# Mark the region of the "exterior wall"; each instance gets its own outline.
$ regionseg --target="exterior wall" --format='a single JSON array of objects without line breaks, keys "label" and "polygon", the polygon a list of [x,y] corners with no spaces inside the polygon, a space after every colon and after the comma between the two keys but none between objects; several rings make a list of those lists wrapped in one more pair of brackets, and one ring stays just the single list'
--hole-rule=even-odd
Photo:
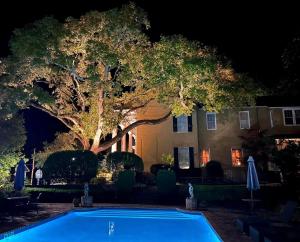
[{"label": "exterior wall", "polygon": [[[192,115],[192,132],[184,133],[179,133],[173,132],[173,121],[172,116],[162,123],[155,125],[145,125],[137,127],[136,152],[143,159],[146,172],[149,171],[152,164],[160,163],[162,154],[166,153],[173,154],[174,147],[194,147],[194,161],[199,156],[197,151],[198,149],[198,141],[197,120],[197,116],[195,111]],[[153,119],[161,117],[168,112],[167,108],[152,101],[144,110],[140,111],[137,115],[137,120],[144,119]]]},{"label": "exterior wall", "polygon": [[[258,107],[251,107],[235,109],[227,109],[222,112],[216,114],[217,130],[208,130],[206,120],[206,112],[199,109],[194,111],[192,115],[192,132],[182,133],[173,132],[173,118],[171,117],[159,124],[155,125],[144,125],[136,128],[136,153],[144,160],[145,170],[149,171],[152,164],[160,163],[162,154],[173,154],[175,147],[194,147],[194,167],[197,168],[201,166],[201,150],[205,148],[210,150],[210,159],[220,161],[227,177],[231,179],[242,180],[246,179],[246,167],[242,165],[241,167],[232,167],[231,150],[233,148],[241,149],[243,141],[240,137],[249,135],[249,129],[240,129],[239,111],[249,111],[250,123],[250,129],[254,129],[267,130],[268,135],[276,137],[289,137],[294,138],[300,136],[300,126],[284,126],[283,109],[285,108],[260,106]],[[151,119],[160,118],[168,112],[168,108],[153,102],[144,109],[138,112],[136,116],[137,120],[144,119]],[[271,123],[272,118],[273,124]],[[246,156],[245,152],[243,155]]]},{"label": "exterior wall", "polygon": [[[283,108],[255,107],[246,107],[248,108],[231,109],[227,109],[220,113],[216,114],[217,130],[208,130],[206,123],[206,112],[202,110],[198,110],[198,138],[199,148],[198,152],[200,155],[201,149],[210,149],[210,159],[220,161],[228,178],[239,180],[244,180],[246,175],[245,171],[245,167],[233,167],[231,157],[231,148],[242,148],[243,139],[239,137],[249,135],[249,129],[240,129],[239,111],[249,111],[250,123],[250,129],[255,129],[266,130],[268,135],[276,137],[277,136],[287,137],[285,136],[299,137],[300,133],[300,126],[284,126]],[[272,114],[273,127],[272,128],[271,121],[270,110]],[[245,152],[243,155],[246,156]]]},{"label": "exterior wall", "polygon": [[[277,137],[299,137],[300,135],[300,126],[285,126],[284,121],[283,110],[286,109],[287,109],[291,107],[270,107],[269,110],[272,110],[272,116],[274,127],[269,129],[268,134]],[[300,110],[300,107],[296,107],[294,108],[299,108]]]}]

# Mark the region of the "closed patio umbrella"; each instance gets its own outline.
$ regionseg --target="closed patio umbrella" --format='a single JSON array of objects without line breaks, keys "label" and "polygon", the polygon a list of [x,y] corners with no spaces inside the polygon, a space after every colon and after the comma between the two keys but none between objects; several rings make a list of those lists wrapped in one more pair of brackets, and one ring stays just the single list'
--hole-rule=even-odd
[{"label": "closed patio umbrella", "polygon": [[18,164],[14,181],[14,189],[18,191],[22,190],[24,186],[24,181],[26,169],[25,162],[23,159],[21,159]]},{"label": "closed patio umbrella", "polygon": [[253,157],[251,156],[250,155],[247,161],[248,161],[248,165],[247,180],[247,187],[249,191],[250,189],[251,195],[251,211],[253,208],[253,191],[256,190],[260,189],[260,186],[256,170]]}]

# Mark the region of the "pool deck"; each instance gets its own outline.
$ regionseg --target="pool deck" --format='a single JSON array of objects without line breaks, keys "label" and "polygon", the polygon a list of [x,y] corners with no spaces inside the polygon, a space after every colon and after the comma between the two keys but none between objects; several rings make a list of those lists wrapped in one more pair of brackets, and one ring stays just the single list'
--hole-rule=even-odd
[{"label": "pool deck", "polygon": [[[225,242],[238,242],[236,241],[250,242],[251,241],[249,237],[239,232],[238,231],[235,226],[235,222],[236,218],[243,214],[243,211],[236,209],[230,209],[219,207],[208,207],[207,209],[201,210],[201,209],[196,211],[202,211],[216,231]],[[38,216],[34,211],[15,216],[12,222],[10,216],[4,216],[0,214],[0,233],[6,232],[10,230],[14,229],[31,224],[37,221],[52,217],[59,214],[67,211],[73,209],[73,204],[69,203],[41,203]],[[184,207],[172,206],[149,205],[133,204],[120,204],[100,203],[96,203],[93,207],[112,207],[153,208],[177,208],[184,209]]]}]

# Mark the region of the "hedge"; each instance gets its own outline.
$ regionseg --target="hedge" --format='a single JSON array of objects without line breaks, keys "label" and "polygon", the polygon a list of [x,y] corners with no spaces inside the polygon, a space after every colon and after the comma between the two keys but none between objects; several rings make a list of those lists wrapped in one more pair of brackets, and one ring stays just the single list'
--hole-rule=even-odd
[{"label": "hedge", "polygon": [[133,153],[127,152],[112,152],[114,153],[110,153],[107,157],[107,161],[112,163],[115,167],[116,166],[121,163],[122,163],[125,169],[129,169],[134,168],[136,172],[143,172],[144,170],[144,166],[142,158]]},{"label": "hedge", "polygon": [[[200,201],[240,201],[245,198],[250,198],[250,191],[246,188],[246,184],[241,185],[193,185],[194,191],[194,196]],[[276,198],[275,200],[279,200],[282,195],[282,191],[281,186],[276,185],[261,185],[260,189],[254,192],[256,198],[262,199],[267,201],[269,197]],[[188,194],[187,187],[186,188],[186,194]]]},{"label": "hedge", "polygon": [[129,193],[133,191],[133,188],[135,184],[135,176],[134,171],[128,170],[124,170],[126,171],[122,171],[118,174],[118,178],[116,184],[117,191],[120,193]]},{"label": "hedge", "polygon": [[43,167],[44,179],[47,180],[64,180],[70,182],[74,182],[78,183],[87,182],[92,178],[96,176],[98,165],[98,160],[97,156],[93,153],[89,151],[78,150],[76,151],[63,151],[54,153],[49,156],[45,162]]},{"label": "hedge", "polygon": [[[66,186],[64,189],[62,185],[57,187],[55,186],[52,186],[48,187],[26,187],[24,190],[32,195],[32,197],[36,197],[39,193],[42,193],[41,200],[39,201],[44,202],[72,202],[73,198],[79,198],[84,195],[84,191],[83,186],[71,186],[73,187]],[[93,185],[89,185],[89,194],[93,196],[95,201],[96,200],[101,201],[107,198],[113,197],[112,192],[108,192],[104,190],[102,186]]]},{"label": "hedge", "polygon": [[159,170],[156,177],[156,181],[158,190],[159,193],[163,195],[174,194],[176,190],[176,176],[174,172],[175,171],[163,170]]}]

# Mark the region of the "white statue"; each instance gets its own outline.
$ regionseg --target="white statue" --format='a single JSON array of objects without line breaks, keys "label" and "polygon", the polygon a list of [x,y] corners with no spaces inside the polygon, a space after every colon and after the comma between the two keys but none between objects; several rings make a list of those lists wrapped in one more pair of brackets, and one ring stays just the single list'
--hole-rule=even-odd
[{"label": "white statue", "polygon": [[190,199],[193,199],[194,197],[193,191],[193,187],[191,183],[188,183],[189,189]]},{"label": "white statue", "polygon": [[89,188],[88,183],[85,183],[84,186],[84,197],[88,197]]}]

